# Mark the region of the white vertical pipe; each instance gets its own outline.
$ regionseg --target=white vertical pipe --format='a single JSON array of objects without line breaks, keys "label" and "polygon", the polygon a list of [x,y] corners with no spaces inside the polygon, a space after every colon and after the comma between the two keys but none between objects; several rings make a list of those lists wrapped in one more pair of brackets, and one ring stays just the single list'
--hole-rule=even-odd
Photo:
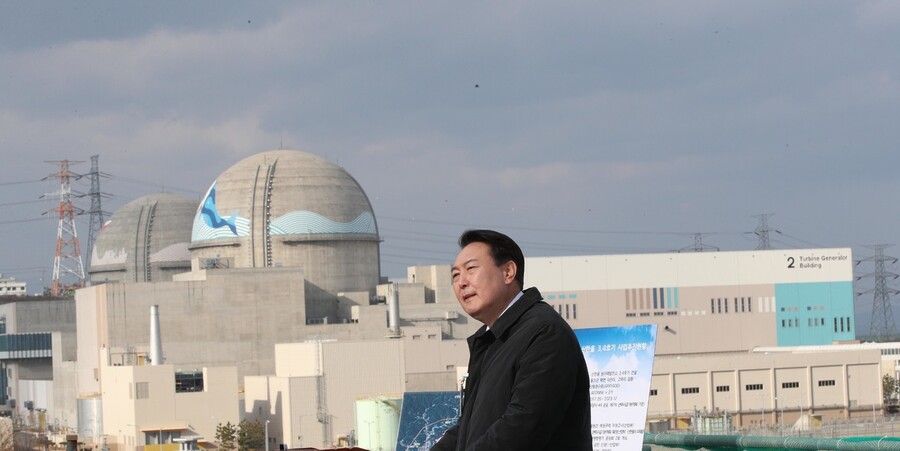
[{"label": "white vertical pipe", "polygon": [[396,283],[392,283],[390,289],[389,312],[389,326],[390,334],[394,336],[400,336],[399,319],[399,296]]},{"label": "white vertical pipe", "polygon": [[151,306],[150,321],[150,353],[149,357],[153,366],[161,365],[163,360],[162,353],[162,345],[160,332],[159,311],[159,306],[156,305]]}]

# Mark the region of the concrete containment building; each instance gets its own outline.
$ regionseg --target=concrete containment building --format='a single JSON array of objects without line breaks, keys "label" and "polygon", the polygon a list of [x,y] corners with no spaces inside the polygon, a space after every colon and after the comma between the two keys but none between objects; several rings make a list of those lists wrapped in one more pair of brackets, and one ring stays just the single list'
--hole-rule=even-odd
[{"label": "concrete containment building", "polygon": [[[368,340],[401,339],[408,330],[415,341],[404,348],[413,355],[397,372],[406,378],[390,389],[454,390],[456,383],[456,368],[466,363],[465,338],[480,325],[464,316],[455,299],[435,299],[434,293],[448,293],[449,278],[433,283],[380,284],[378,231],[371,206],[360,185],[343,169],[305,152],[279,150],[262,153],[242,160],[218,176],[199,205],[171,220],[183,225],[187,216],[192,266],[168,278],[123,277],[77,290],[79,410],[89,413],[79,420],[79,433],[98,439],[116,436],[104,398],[107,391],[104,368],[147,364],[150,339],[149,317],[152,306],[158,305],[164,362],[178,369],[235,366],[242,391],[246,377],[276,374],[275,344],[328,340]],[[317,446],[349,434],[354,426],[352,411],[355,387],[350,382],[347,393],[319,406],[330,415],[323,418],[332,436],[315,436]],[[135,438],[135,445],[155,443],[154,427],[167,427],[167,421],[150,420],[135,427],[149,432]],[[141,238],[147,221],[135,220],[123,224],[116,235]],[[335,369],[316,376],[337,388],[335,376],[352,381],[358,373],[339,375]],[[446,342],[447,352],[417,351],[422,343]],[[388,319],[388,306],[395,291],[399,297],[393,326]],[[296,392],[302,400],[316,399],[314,393]],[[211,438],[215,430],[206,429],[192,432]],[[340,363],[340,357],[329,357],[328,364]],[[141,210],[129,204],[128,215]]]},{"label": "concrete containment building", "polygon": [[301,268],[311,288],[331,293],[370,290],[378,283],[380,278],[378,234],[374,213],[366,195],[354,178],[342,168],[305,152],[280,150],[261,153],[242,160],[224,172],[212,183],[194,218],[191,248],[194,256],[206,264],[232,268],[257,268],[284,267]]},{"label": "concrete containment building", "polygon": [[136,199],[117,210],[101,229],[91,253],[89,275],[92,284],[108,282],[146,282],[171,280],[173,275],[189,270],[191,256],[189,252],[191,216],[196,208],[196,202],[175,194],[153,194]]}]

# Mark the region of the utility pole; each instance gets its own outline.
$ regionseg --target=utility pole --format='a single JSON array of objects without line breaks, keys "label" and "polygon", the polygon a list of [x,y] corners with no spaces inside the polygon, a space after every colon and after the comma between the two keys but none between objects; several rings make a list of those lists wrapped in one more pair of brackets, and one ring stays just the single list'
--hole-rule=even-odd
[{"label": "utility pole", "polygon": [[873,272],[856,277],[856,281],[866,278],[873,278],[875,282],[872,289],[856,293],[858,297],[868,293],[873,293],[873,306],[870,330],[870,336],[879,341],[888,341],[895,333],[895,326],[890,299],[893,295],[900,293],[897,289],[888,286],[888,280],[896,280],[900,275],[886,270],[885,266],[888,261],[891,265],[898,261],[897,257],[886,256],[883,251],[892,245],[888,244],[865,246],[875,251],[876,255],[857,260],[857,265],[863,262],[871,261],[875,263],[875,268]]},{"label": "utility pole", "polygon": [[[50,211],[58,213],[58,222],[56,248],[53,266],[53,273],[51,289],[51,296],[63,296],[67,289],[82,287],[84,282],[84,267],[75,222],[75,215],[84,212],[72,204],[71,178],[80,178],[80,176],[69,171],[69,163],[76,164],[80,162],[60,161],[48,161],[48,163],[59,165],[60,171],[52,174],[45,178],[58,178],[60,182],[59,192],[51,194],[58,196],[60,200],[59,205]],[[67,274],[73,276],[76,280],[73,284],[65,285],[61,278]]]}]

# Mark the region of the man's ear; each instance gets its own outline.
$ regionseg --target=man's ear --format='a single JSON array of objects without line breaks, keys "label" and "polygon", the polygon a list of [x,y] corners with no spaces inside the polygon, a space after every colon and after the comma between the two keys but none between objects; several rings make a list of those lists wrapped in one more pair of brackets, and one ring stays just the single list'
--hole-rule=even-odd
[{"label": "man's ear", "polygon": [[510,260],[505,264],[504,271],[504,281],[506,284],[510,284],[514,282],[516,277],[517,271],[517,266],[514,261]]}]

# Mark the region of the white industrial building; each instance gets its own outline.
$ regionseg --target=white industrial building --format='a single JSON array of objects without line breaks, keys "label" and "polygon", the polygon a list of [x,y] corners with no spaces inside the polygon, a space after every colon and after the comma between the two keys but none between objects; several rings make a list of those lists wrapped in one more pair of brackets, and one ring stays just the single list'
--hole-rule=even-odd
[{"label": "white industrial building", "polygon": [[[200,204],[170,194],[140,197],[115,213],[99,235],[93,251],[92,285],[76,293],[77,343],[77,358],[52,359],[53,398],[71,398],[46,412],[48,419],[69,426],[87,443],[129,450],[163,442],[163,450],[174,451],[176,439],[190,436],[213,440],[217,422],[225,422],[187,404],[209,401],[176,391],[176,380],[202,375],[203,390],[234,401],[241,417],[268,421],[272,446],[300,447],[344,443],[361,434],[354,407],[361,397],[394,396],[403,391],[449,391],[457,389],[457,372],[468,363],[465,339],[481,325],[464,315],[453,294],[447,265],[409,267],[406,282],[390,283],[380,276],[378,222],[364,191],[346,171],[311,154],[282,150],[260,153],[238,162],[215,179]],[[654,323],[659,326],[649,408],[650,419],[680,426],[694,411],[731,412],[737,425],[804,413],[846,418],[881,408],[880,376],[895,367],[882,362],[881,352],[856,344],[850,249],[827,249],[526,258],[526,286],[536,286],[574,329]],[[158,306],[164,358],[162,368],[149,367],[151,307]],[[127,395],[139,383],[148,398],[176,396],[175,403],[140,400],[155,406],[153,415],[138,414],[142,404]],[[807,352],[834,345],[841,344],[840,351]],[[65,335],[54,355],[70,346]]]},{"label": "white industrial building", "polygon": [[27,286],[26,282],[19,282],[13,277],[5,277],[0,273],[0,296],[25,296],[27,292]]}]

